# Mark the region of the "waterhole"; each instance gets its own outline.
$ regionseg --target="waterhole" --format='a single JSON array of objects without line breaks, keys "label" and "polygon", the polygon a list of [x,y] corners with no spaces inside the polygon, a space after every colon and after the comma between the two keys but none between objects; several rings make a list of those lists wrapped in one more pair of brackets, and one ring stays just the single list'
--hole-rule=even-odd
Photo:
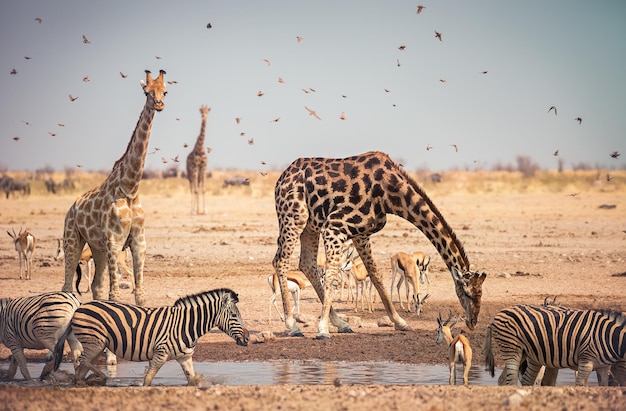
[{"label": "waterhole", "polygon": [[[204,380],[212,384],[235,386],[246,385],[280,385],[284,384],[321,385],[333,384],[337,377],[344,385],[447,385],[449,381],[449,370],[447,366],[406,364],[394,362],[337,362],[311,361],[294,361],[279,360],[273,361],[227,362],[194,362],[195,372],[202,374]],[[102,366],[101,369],[108,375],[107,386],[139,386],[143,384],[143,376],[147,362],[122,362],[115,366]],[[151,385],[174,386],[186,385],[187,381],[179,364],[174,361],[168,361],[159,371]],[[501,370],[496,369],[495,377],[491,377],[481,364],[471,367],[469,377],[470,385],[495,386]],[[574,371],[567,369],[559,370],[557,385],[574,385],[575,380]],[[44,363],[29,363],[28,367],[32,376],[40,375]],[[73,366],[69,363],[62,363],[60,369],[66,376],[73,374]],[[597,386],[596,373],[592,373],[587,385]],[[462,384],[462,365],[457,371],[457,384]],[[15,378],[22,378],[19,370]],[[58,381],[63,383],[62,377],[57,377]],[[25,382],[17,380],[17,384]]]}]

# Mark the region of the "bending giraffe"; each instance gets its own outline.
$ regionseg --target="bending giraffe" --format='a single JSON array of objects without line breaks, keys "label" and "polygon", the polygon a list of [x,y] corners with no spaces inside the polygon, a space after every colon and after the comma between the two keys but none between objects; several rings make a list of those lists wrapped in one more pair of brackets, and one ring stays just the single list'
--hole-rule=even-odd
[{"label": "bending giraffe", "polygon": [[[341,332],[353,332],[348,324],[339,317],[332,307],[332,284],[337,278],[342,247],[351,238],[366,267],[372,282],[380,295],[386,311],[398,330],[410,330],[406,321],[399,316],[392,304],[372,256],[369,237],[383,228],[388,214],[395,214],[409,221],[424,233],[436,248],[451,272],[457,296],[466,314],[466,324],[472,331],[475,327],[480,309],[483,283],[486,273],[470,272],[470,264],[460,241],[439,211],[418,184],[383,152],[369,152],[342,159],[316,158],[301,158],[294,161],[280,176],[275,187],[275,200],[279,227],[278,246],[273,265],[277,273],[282,295],[286,326],[291,336],[303,336],[291,312],[286,273],[289,269],[289,260],[299,239],[301,247],[299,268],[309,279],[322,303],[322,313],[318,326],[317,338],[329,338],[329,320]],[[323,240],[327,263],[323,283],[317,275],[316,260],[320,234]]]},{"label": "bending giraffe", "polygon": [[[206,214],[205,193],[205,177],[208,160],[206,151],[204,148],[206,122],[210,108],[204,105],[200,106],[200,113],[202,119],[200,133],[193,149],[188,155],[186,164],[187,170],[187,177],[190,184],[191,198],[191,214]],[[202,209],[200,209],[200,193],[202,197]]]},{"label": "bending giraffe", "polygon": [[118,257],[122,249],[129,245],[131,250],[135,285],[135,300],[138,305],[144,305],[143,271],[146,248],[144,228],[144,211],[139,199],[138,190],[142,175],[155,112],[164,109],[164,97],[167,93],[164,79],[165,71],[161,70],[158,77],[153,79],[150,72],[146,70],[146,82],[142,84],[146,100],[135,129],[129,142],[126,151],[114,165],[112,171],[103,183],[79,197],[67,212],[65,219],[63,244],[65,257],[65,282],[62,290],[72,292],[72,280],[85,243],[89,244],[95,264],[95,271],[92,286],[93,298],[98,300],[107,299],[104,288],[104,271],[108,267],[110,285],[108,300],[120,301],[119,279],[117,275]]}]

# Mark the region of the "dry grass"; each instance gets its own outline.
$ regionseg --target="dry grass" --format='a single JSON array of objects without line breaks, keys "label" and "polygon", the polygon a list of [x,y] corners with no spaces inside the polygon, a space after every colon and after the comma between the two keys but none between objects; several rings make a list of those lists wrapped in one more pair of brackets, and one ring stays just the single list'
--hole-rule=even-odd
[{"label": "dry grass", "polygon": [[[538,171],[534,177],[526,178],[519,172],[495,171],[452,171],[442,173],[442,180],[439,184],[432,182],[428,173],[410,173],[424,188],[431,195],[444,195],[456,192],[463,192],[471,194],[526,193],[557,193],[570,194],[582,192],[618,192],[626,189],[626,170],[610,171],[611,180],[607,182],[606,173],[595,171],[566,171],[560,172],[549,170],[547,171]],[[211,196],[223,196],[242,195],[257,198],[272,197],[275,183],[281,172],[271,170],[266,176],[254,171],[212,170],[211,177],[206,179],[206,193]],[[188,181],[183,178],[156,178],[143,180],[141,184],[141,193],[155,197],[170,198],[188,194],[189,188]],[[58,195],[66,195],[74,197],[100,184],[107,176],[102,173],[77,171],[71,177],[75,184],[75,189],[63,191]],[[12,178],[29,180],[31,185],[31,195],[38,196],[48,195],[44,184],[45,178],[24,172],[7,172]],[[224,184],[224,179],[238,175],[250,179],[250,186],[227,187]],[[50,175],[58,183],[67,177],[63,171]]]}]

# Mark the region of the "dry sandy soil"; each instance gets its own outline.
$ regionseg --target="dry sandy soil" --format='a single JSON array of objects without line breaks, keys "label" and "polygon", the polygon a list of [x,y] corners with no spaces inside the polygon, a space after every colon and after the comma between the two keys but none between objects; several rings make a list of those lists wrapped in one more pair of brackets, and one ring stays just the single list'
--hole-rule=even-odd
[{"label": "dry sandy soil", "polygon": [[[417,229],[399,218],[390,217],[386,228],[371,239],[379,269],[386,273],[387,288],[391,279],[390,256],[397,251],[425,250],[432,256],[430,297],[420,317],[399,310],[414,330],[401,332],[375,325],[385,313],[378,298],[373,313],[354,313],[354,304],[339,300],[335,305],[340,313],[359,316],[363,325],[353,335],[333,334],[329,341],[315,340],[316,323],[301,324],[305,338],[283,337],[284,325],[275,316],[268,322],[269,289],[266,278],[272,271],[271,261],[276,250],[277,227],[272,196],[248,190],[240,196],[236,188],[221,196],[208,195],[208,215],[190,216],[187,195],[183,187],[175,193],[143,195],[148,250],[145,268],[145,284],[149,305],[171,305],[178,297],[219,287],[229,287],[240,293],[240,310],[252,334],[270,330],[277,335],[277,340],[240,347],[222,333],[212,332],[201,339],[194,356],[195,361],[299,360],[314,359],[333,361],[385,361],[445,365],[445,347],[435,345],[437,312],[461,311],[450,275],[433,247]],[[557,296],[561,304],[574,307],[599,307],[626,311],[626,192],[596,190],[573,197],[563,193],[520,193],[500,192],[473,194],[465,190],[440,192],[436,189],[428,192],[464,244],[473,268],[489,273],[484,285],[483,305],[477,330],[468,334],[474,349],[474,364],[482,364],[485,329],[496,312],[514,303],[542,303],[545,297]],[[21,382],[0,384],[0,409],[171,409],[375,409],[489,409],[523,408],[530,409],[625,409],[624,387],[524,387],[503,387],[459,386],[333,385],[331,377],[327,385],[230,386],[125,388],[113,387],[76,388],[51,384],[34,386]],[[54,196],[36,195],[0,201],[1,230],[28,228],[39,238],[32,281],[18,280],[18,258],[8,237],[0,243],[0,298],[24,296],[61,289],[63,282],[63,262],[53,260],[65,213],[77,195]],[[304,290],[301,308],[306,317],[316,318],[321,308],[311,288]],[[3,345],[0,349],[0,367],[6,369],[9,352]],[[43,352],[27,351],[27,358],[41,362]],[[123,290],[123,301],[135,302],[130,290]],[[614,209],[598,208],[603,204],[616,204]],[[83,294],[81,301],[88,301],[92,296]]]}]

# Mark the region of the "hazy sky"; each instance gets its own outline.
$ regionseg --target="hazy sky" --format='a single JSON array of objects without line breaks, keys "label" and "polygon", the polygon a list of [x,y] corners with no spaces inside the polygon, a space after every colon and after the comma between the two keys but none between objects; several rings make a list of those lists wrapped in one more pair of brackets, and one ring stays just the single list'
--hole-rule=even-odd
[{"label": "hazy sky", "polygon": [[[147,168],[162,169],[174,164],[161,162],[179,155],[181,169],[200,131],[200,104],[211,106],[205,144],[211,148],[208,168],[281,169],[300,156],[343,157],[375,149],[387,152],[409,170],[424,167],[437,171],[452,168],[491,168],[495,163],[514,164],[517,155],[527,155],[544,168],[556,168],[558,159],[552,155],[557,150],[566,167],[581,163],[612,168],[626,166],[626,1],[424,1],[425,9],[417,15],[418,1],[246,1],[55,1],[3,0],[0,6],[0,168],[35,170],[49,165],[59,170],[81,164],[87,169],[108,171],[125,150],[146,99],[139,85],[145,70],[167,70],[166,80],[179,82],[168,86],[165,109],[156,115],[150,143]],[[321,121],[309,115],[304,106],[317,110]],[[617,161],[608,155],[615,150],[625,153]],[[441,43],[435,36],[435,30],[443,34]],[[547,110],[556,105],[558,116]],[[92,43],[84,45],[83,34]],[[68,94],[79,97],[71,103]]]}]

